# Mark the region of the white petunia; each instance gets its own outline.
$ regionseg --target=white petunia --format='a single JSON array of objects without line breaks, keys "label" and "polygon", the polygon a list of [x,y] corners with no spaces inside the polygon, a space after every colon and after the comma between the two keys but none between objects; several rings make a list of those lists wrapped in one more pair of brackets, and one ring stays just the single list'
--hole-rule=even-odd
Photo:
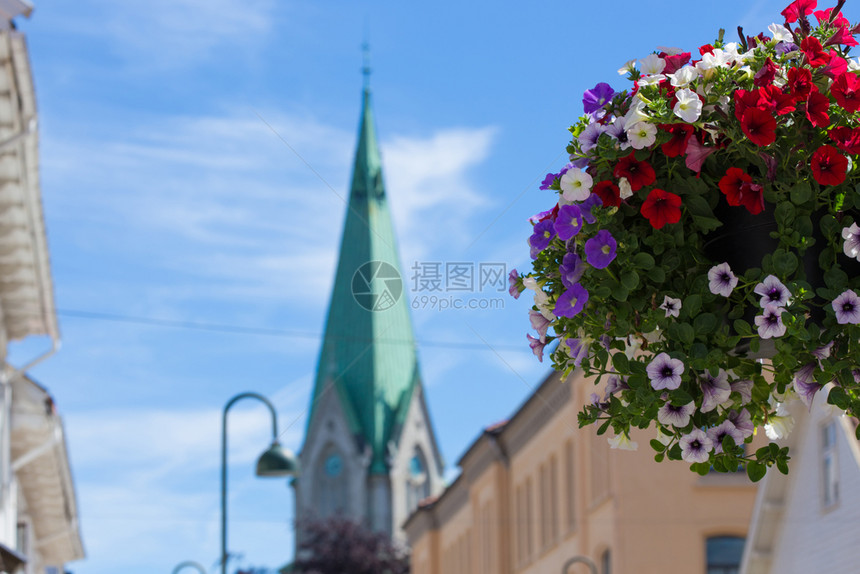
[{"label": "white petunia", "polygon": [[671,56],[672,55],[676,55],[684,53],[683,49],[675,47],[657,46],[657,50]]},{"label": "white petunia", "polygon": [[639,78],[638,82],[639,86],[655,85],[660,83],[666,79],[666,76],[663,74],[655,74],[657,75],[643,76]]},{"label": "white petunia", "polygon": [[685,88],[676,92],[677,102],[673,109],[674,114],[688,123],[692,123],[698,120],[701,114],[703,105],[697,94],[689,89]]},{"label": "white petunia", "polygon": [[649,147],[655,143],[657,132],[657,126],[648,122],[640,122],[635,124],[626,130],[628,140],[634,149],[643,149]]},{"label": "white petunia", "polygon": [[791,33],[788,29],[781,25],[776,23],[772,23],[768,28],[771,33],[774,40],[778,42],[794,42],[793,37]]},{"label": "white petunia", "polygon": [[636,60],[634,59],[626,62],[622,67],[618,69],[618,74],[623,76],[628,74],[635,70]]},{"label": "white petunia", "polygon": [[633,194],[631,186],[629,182],[626,177],[621,177],[618,182],[620,193],[620,198],[623,200],[628,198],[632,196]]},{"label": "white petunia", "polygon": [[612,438],[608,438],[608,442],[611,448],[614,449],[636,451],[638,448],[638,443],[631,441],[629,437],[623,433]]},{"label": "white petunia", "polygon": [[651,53],[645,58],[640,60],[640,70],[644,76],[645,75],[661,74],[665,68],[666,62],[656,54]]},{"label": "white petunia", "polygon": [[764,427],[767,437],[772,440],[775,440],[787,438],[793,429],[794,425],[794,418],[787,410],[783,403],[778,403],[775,415],[768,415],[767,422]]},{"label": "white petunia", "polygon": [[698,71],[692,65],[685,65],[672,74],[667,75],[669,76],[672,86],[677,87],[684,87],[699,77]]},{"label": "white petunia", "polygon": [[844,240],[843,249],[846,256],[860,260],[860,227],[858,227],[857,222],[848,227],[842,229],[842,236]]},{"label": "white petunia", "polygon": [[624,127],[626,129],[639,122],[649,120],[650,116],[647,113],[648,107],[646,103],[640,98],[638,92],[632,99],[628,111],[624,117]]},{"label": "white petunia", "polygon": [[572,168],[563,175],[560,181],[560,187],[563,193],[564,198],[569,201],[584,201],[590,196],[593,179],[588,173],[578,168]]}]

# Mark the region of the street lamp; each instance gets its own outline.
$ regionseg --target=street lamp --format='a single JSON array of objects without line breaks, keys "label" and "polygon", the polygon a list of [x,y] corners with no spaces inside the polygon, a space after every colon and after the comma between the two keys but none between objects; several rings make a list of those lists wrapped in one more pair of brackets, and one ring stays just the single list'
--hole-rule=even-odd
[{"label": "street lamp", "polygon": [[282,448],[278,441],[277,416],[274,408],[270,401],[258,393],[246,392],[235,396],[227,402],[224,408],[222,420],[222,445],[221,480],[221,574],[227,574],[227,419],[227,415],[230,408],[238,401],[245,398],[253,398],[262,402],[269,408],[272,419],[272,444],[258,459],[256,466],[256,475],[262,477],[294,476],[298,474],[298,463],[293,454],[288,450]]},{"label": "street lamp", "polygon": [[193,561],[184,561],[176,566],[171,574],[178,574],[183,568],[190,567],[197,569],[200,574],[206,574],[205,568],[197,562]]},{"label": "street lamp", "polygon": [[593,561],[588,558],[584,556],[576,556],[569,559],[564,565],[562,569],[562,574],[568,574],[568,570],[571,565],[578,563],[583,563],[587,565],[590,569],[592,574],[598,574],[598,569],[596,565]]}]

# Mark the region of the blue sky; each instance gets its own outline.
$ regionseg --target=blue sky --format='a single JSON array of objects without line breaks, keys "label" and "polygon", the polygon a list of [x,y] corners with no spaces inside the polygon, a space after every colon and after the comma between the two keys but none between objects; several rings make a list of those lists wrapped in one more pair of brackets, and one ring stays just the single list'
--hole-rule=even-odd
[{"label": "blue sky", "polygon": [[[406,280],[413,262],[504,263],[508,269],[528,265],[528,215],[552,206],[550,196],[536,188],[547,171],[562,167],[569,126],[582,113],[581,93],[603,80],[620,90],[628,85],[615,71],[629,59],[644,57],[659,45],[693,49],[714,39],[720,26],[734,39],[737,24],[754,34],[778,19],[785,2],[542,2],[329,2],[193,0],[38,2],[31,19],[18,21],[28,38],[40,112],[42,190],[63,343],[61,351],[30,373],[53,393],[65,418],[87,560],[70,565],[75,574],[167,572],[184,559],[213,565],[218,555],[220,412],[229,397],[248,389],[268,395],[277,407],[285,445],[299,449],[340,238],[361,98],[361,45],[367,32],[372,48],[374,108]],[[500,294],[474,293],[466,298],[503,297],[502,307],[487,311],[413,309],[413,320],[433,419],[449,470],[481,428],[508,416],[547,372],[526,347],[527,303]],[[263,407],[250,401],[232,409],[230,421],[230,549],[245,554],[241,565],[279,566],[292,558],[292,497],[284,480],[257,480],[251,475],[254,458],[268,445],[269,420]],[[11,359],[21,365],[47,345],[43,340],[14,344]],[[129,318],[231,326],[238,329],[211,330],[138,323]],[[279,333],[249,334],[237,328],[268,329]],[[849,3],[845,13],[856,22],[856,7]],[[117,322],[97,315],[126,317]]]}]

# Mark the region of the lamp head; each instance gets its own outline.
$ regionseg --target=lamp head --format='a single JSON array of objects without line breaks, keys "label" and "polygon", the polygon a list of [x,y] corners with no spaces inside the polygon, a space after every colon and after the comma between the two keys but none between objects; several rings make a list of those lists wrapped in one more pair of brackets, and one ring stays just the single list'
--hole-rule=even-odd
[{"label": "lamp head", "polygon": [[256,475],[262,477],[296,476],[298,473],[298,462],[295,456],[289,449],[284,449],[276,439],[272,444],[258,459],[256,467]]}]

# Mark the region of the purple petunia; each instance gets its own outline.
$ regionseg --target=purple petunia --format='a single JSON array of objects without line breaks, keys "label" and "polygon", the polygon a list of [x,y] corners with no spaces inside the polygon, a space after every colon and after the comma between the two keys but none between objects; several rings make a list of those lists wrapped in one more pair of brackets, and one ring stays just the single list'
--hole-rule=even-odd
[{"label": "purple petunia", "polygon": [[538,333],[542,343],[546,343],[546,334],[551,322],[538,311],[531,309],[529,312],[529,317],[531,325]]},{"label": "purple petunia", "polygon": [[541,190],[548,190],[551,186],[556,178],[560,176],[554,173],[548,173],[545,177],[541,184],[539,188]]},{"label": "purple petunia", "polygon": [[728,298],[738,283],[738,279],[733,273],[728,263],[724,262],[711,268],[708,273],[709,284],[709,288],[712,293],[716,295],[721,295]]},{"label": "purple petunia", "polygon": [[709,454],[713,447],[713,443],[712,439],[708,437],[706,433],[700,429],[697,428],[692,430],[689,434],[683,436],[679,442],[681,447],[683,460],[690,463],[702,463],[709,460]]},{"label": "purple petunia", "polygon": [[768,275],[763,282],[758,284],[754,289],[755,294],[761,295],[760,305],[764,308],[768,305],[779,307],[784,307],[788,302],[791,294],[787,288],[782,284],[778,278],[773,275]]},{"label": "purple petunia", "polygon": [[585,358],[590,354],[588,353],[589,347],[581,339],[575,338],[567,338],[564,342],[568,348],[568,353],[574,364],[578,368],[584,358]]},{"label": "purple petunia", "polygon": [[722,442],[726,436],[730,436],[736,445],[740,445],[744,440],[743,434],[730,420],[725,420],[720,425],[708,429],[707,436],[711,439],[715,453],[719,454],[723,452]]},{"label": "purple petunia", "polygon": [[[533,233],[529,239],[529,244],[532,249],[532,253],[543,251],[548,246],[550,242],[555,236],[554,224],[552,220],[547,219],[538,223],[534,226]],[[533,258],[537,258],[533,254]]]},{"label": "purple petunia", "polygon": [[816,382],[814,377],[815,363],[808,363],[795,373],[793,380],[793,386],[795,391],[804,404],[811,410],[812,402],[816,393],[823,387]]},{"label": "purple petunia", "polygon": [[569,251],[565,255],[559,268],[563,285],[568,290],[579,281],[583,274],[585,269],[585,265],[577,254]]},{"label": "purple petunia", "polygon": [[608,376],[605,392],[604,400],[608,400],[609,397],[615,393],[620,391],[629,389],[625,379],[615,374]]},{"label": "purple petunia", "polygon": [[527,334],[527,338],[529,342],[529,345],[534,354],[539,360],[541,363],[543,360],[543,350],[546,344],[539,339]]},{"label": "purple petunia", "polygon": [[758,331],[758,335],[763,339],[767,339],[776,337],[780,337],[786,333],[786,326],[782,323],[781,315],[784,308],[774,305],[769,304],[764,306],[764,310],[762,315],[756,316],[754,320]]},{"label": "purple petunia", "polygon": [[701,387],[703,394],[703,400],[700,408],[701,412],[710,412],[718,406],[728,401],[731,394],[731,387],[728,381],[728,375],[723,369],[719,369],[717,376],[712,376],[707,370],[704,375],[700,380]]},{"label": "purple petunia", "polygon": [[751,414],[745,409],[741,409],[738,411],[731,411],[728,416],[728,418],[743,435],[744,439],[753,435],[755,431],[755,427],[751,420]]},{"label": "purple petunia", "polygon": [[591,224],[595,223],[596,219],[593,213],[593,208],[602,206],[603,202],[597,194],[593,193],[591,195],[579,204],[583,219],[588,223]]},{"label": "purple petunia", "polygon": [[605,106],[614,97],[615,93],[611,86],[604,82],[598,83],[594,88],[585,91],[583,98],[583,109],[585,113],[592,113]]},{"label": "purple petunia", "polygon": [[673,390],[678,388],[682,381],[681,376],[684,371],[684,365],[681,360],[672,358],[666,353],[660,353],[653,359],[646,368],[647,374],[651,382],[651,386],[656,390],[660,390],[664,389]]},{"label": "purple petunia", "polygon": [[665,311],[665,316],[668,317],[672,316],[678,318],[682,307],[682,301],[678,298],[672,298],[665,294],[663,303],[659,307]]},{"label": "purple petunia", "polygon": [[584,153],[586,153],[597,146],[600,135],[604,133],[606,129],[603,125],[597,122],[592,122],[580,133],[577,139],[580,145],[580,150]]},{"label": "purple petunia", "polygon": [[676,406],[668,402],[659,409],[657,414],[659,423],[667,426],[671,425],[678,428],[684,428],[689,424],[691,416],[695,411],[695,403],[691,401],[687,404],[682,406]]},{"label": "purple petunia", "polygon": [[583,217],[579,206],[575,205],[565,205],[560,207],[555,220],[554,227],[555,232],[560,239],[566,241],[577,235],[582,228],[583,224]]},{"label": "purple petunia", "polygon": [[572,318],[581,312],[588,300],[589,295],[586,289],[581,285],[577,283],[563,293],[557,300],[553,313],[557,316],[563,316],[568,318]]},{"label": "purple petunia", "polygon": [[838,324],[856,324],[860,323],[860,299],[854,291],[849,289],[844,292],[835,299],[832,303],[832,307],[836,315]]},{"label": "purple petunia", "polygon": [[509,293],[514,299],[518,299],[521,293],[521,289],[519,283],[519,275],[517,269],[512,269],[509,274],[508,278],[509,284]]},{"label": "purple petunia", "polygon": [[739,380],[730,382],[731,392],[740,394],[741,398],[740,404],[744,405],[748,403],[752,400],[752,389],[754,385],[753,381],[749,380]]},{"label": "purple petunia", "polygon": [[617,246],[617,242],[608,230],[602,229],[593,237],[585,242],[586,261],[595,268],[602,269],[606,267],[615,259]]}]

